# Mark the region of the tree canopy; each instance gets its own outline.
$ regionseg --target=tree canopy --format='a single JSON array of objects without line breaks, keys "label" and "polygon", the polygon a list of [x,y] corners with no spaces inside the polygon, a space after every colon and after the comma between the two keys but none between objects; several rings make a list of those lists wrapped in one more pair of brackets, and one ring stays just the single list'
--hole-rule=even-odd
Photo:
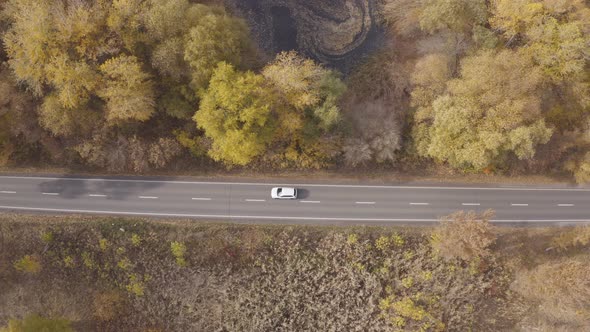
[{"label": "tree canopy", "polygon": [[231,65],[221,61],[215,69],[208,88],[203,95],[200,106],[194,117],[198,127],[204,130],[206,136],[212,139],[212,145],[209,154],[214,160],[222,161],[229,165],[245,165],[263,153],[272,140],[276,123],[273,111],[275,96],[272,90],[265,84],[264,77],[250,72],[239,72]]},{"label": "tree canopy", "polygon": [[552,129],[547,126],[541,114],[539,89],[542,82],[542,74],[527,57],[513,51],[506,50],[498,53],[487,51],[464,59],[461,68],[461,76],[457,79],[449,81],[446,94],[436,98],[431,105],[431,109],[427,108],[422,113],[430,109],[431,114],[420,114],[422,132],[417,132],[416,140],[421,141],[420,153],[451,164],[456,167],[472,167],[476,169],[482,169],[492,164],[507,153],[513,153],[520,159],[533,158],[536,145],[546,143],[552,135]]},{"label": "tree canopy", "polygon": [[110,59],[100,66],[100,71],[104,74],[105,78],[104,86],[98,93],[101,97],[105,99],[108,113],[107,120],[126,120],[131,119],[139,121],[146,121],[151,117],[155,110],[155,102],[153,84],[149,75],[143,72],[140,64],[137,58],[132,56],[122,56]]}]

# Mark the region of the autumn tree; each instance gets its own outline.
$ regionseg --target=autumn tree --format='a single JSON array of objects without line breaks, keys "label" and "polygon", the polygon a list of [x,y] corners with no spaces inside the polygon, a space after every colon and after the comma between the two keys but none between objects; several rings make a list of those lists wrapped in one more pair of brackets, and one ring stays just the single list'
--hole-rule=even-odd
[{"label": "autumn tree", "polygon": [[38,97],[43,99],[38,111],[40,123],[54,135],[65,136],[86,131],[89,123],[96,127],[96,108],[88,105],[90,99],[97,94],[98,83],[101,79],[95,64],[98,56],[104,55],[104,49],[101,49],[104,39],[103,26],[101,22],[105,13],[100,5],[92,5],[81,2],[73,2],[66,6],[63,1],[53,2],[40,1],[31,3],[27,0],[14,0],[7,3],[4,13],[10,23],[5,40],[6,49],[9,59],[8,63],[18,81],[22,83]]},{"label": "autumn tree", "polygon": [[439,226],[435,230],[432,235],[432,245],[444,258],[459,258],[465,260],[469,260],[479,257],[485,257],[490,255],[489,247],[495,242],[496,236],[494,228],[489,222],[494,215],[493,210],[488,210],[481,214],[478,214],[473,211],[466,212],[460,211],[441,218]]},{"label": "autumn tree", "polygon": [[140,29],[144,27],[142,20],[143,12],[146,9],[144,0],[114,0],[108,3],[108,13],[106,16],[106,26],[108,27],[108,31],[118,37],[115,42],[111,41],[106,44],[112,46],[120,43],[123,47],[132,52],[136,50],[140,42],[145,39],[145,34],[139,33]]},{"label": "autumn tree", "polygon": [[583,184],[590,183],[590,152],[585,152],[581,157],[577,158],[574,157],[566,162],[564,166],[566,170],[570,171],[572,173],[573,177],[578,184]]},{"label": "autumn tree", "polygon": [[62,106],[58,96],[54,94],[49,94],[44,97],[42,104],[37,107],[38,123],[53,136],[70,137],[80,136],[92,131],[95,127],[103,124],[101,111],[90,107],[82,107],[78,109],[72,109]]},{"label": "autumn tree", "polygon": [[[413,106],[419,108],[430,108],[432,103],[435,99],[446,91],[446,86],[451,77],[450,63],[451,59],[447,56],[443,54],[428,54],[417,61],[414,69],[411,75],[411,81],[414,87],[411,93]],[[427,114],[417,116],[422,117],[429,116],[429,109],[420,111]]]},{"label": "autumn tree", "polygon": [[16,77],[20,82],[26,83],[33,93],[39,96],[43,93],[43,85],[46,79],[45,66],[49,61],[54,52],[53,50],[56,43],[53,38],[52,29],[51,5],[49,1],[21,0],[7,2],[4,11],[10,22],[11,26],[4,36],[4,45],[9,58],[8,62]]},{"label": "autumn tree", "polygon": [[241,67],[245,53],[250,51],[250,44],[247,25],[242,19],[236,18],[228,15],[222,7],[216,7],[197,4],[194,8],[198,20],[194,26],[190,28],[186,36],[186,42],[184,52],[184,60],[187,61],[191,69],[192,83],[194,89],[198,91],[206,87],[209,80],[218,62],[223,61],[237,67]]},{"label": "autumn tree", "polygon": [[[23,150],[34,145],[38,144],[41,139],[41,129],[38,124],[34,119],[36,115],[34,109],[33,99],[30,94],[19,89],[13,74],[5,63],[0,67],[0,166],[9,162],[14,154],[23,154]],[[16,139],[19,137],[22,139],[20,142]]]},{"label": "autumn tree", "polygon": [[118,120],[130,120],[145,121],[149,119],[155,111],[154,88],[150,76],[142,70],[141,64],[137,58],[133,56],[121,56],[110,59],[100,66],[100,70],[106,77],[103,88],[99,91],[99,95],[107,101],[107,119],[111,121]]},{"label": "autumn tree", "polygon": [[506,0],[498,0],[493,8],[493,15],[490,19],[491,24],[502,33],[509,42],[516,40],[521,41],[523,48],[544,71],[546,75],[556,82],[565,79],[572,80],[572,75],[579,77],[584,75],[586,60],[589,54],[588,47],[590,40],[590,8],[581,0],[556,1],[550,0],[539,1],[523,0],[510,1]]},{"label": "autumn tree", "polygon": [[469,32],[476,25],[480,25],[485,24],[487,17],[487,8],[485,0],[426,0],[419,16],[419,21],[421,29],[430,33],[444,29],[457,32]]},{"label": "autumn tree", "polygon": [[395,29],[395,31],[403,35],[411,35],[420,30],[429,33],[434,33],[442,30],[460,33],[470,32],[474,26],[482,25],[486,23],[488,12],[486,1],[482,0],[385,0],[382,4],[383,20]]},{"label": "autumn tree", "polygon": [[62,54],[54,57],[46,67],[48,81],[56,90],[56,95],[61,106],[65,108],[72,109],[84,106],[94,92],[99,78],[98,73],[91,68],[86,62],[80,61],[71,61],[66,55]]},{"label": "autumn tree", "polygon": [[528,58],[517,52],[505,50],[498,53],[488,51],[463,59],[460,78],[449,81],[446,94],[436,98],[429,107],[424,108],[416,117],[418,122],[414,130],[414,136],[419,147],[418,152],[424,156],[429,156],[459,168],[483,169],[509,154],[514,154],[520,159],[529,159],[534,156],[536,146],[547,142],[552,134],[552,129],[547,126],[542,116],[539,91],[542,83],[542,73]]},{"label": "autumn tree", "polygon": [[353,167],[371,161],[379,163],[394,162],[401,151],[403,126],[409,108],[410,72],[411,64],[404,61],[394,50],[384,50],[371,56],[357,67],[353,71],[347,78],[347,85],[351,87],[342,98],[343,117],[352,130],[348,130],[342,149],[344,154],[346,164]]},{"label": "autumn tree", "polygon": [[559,1],[545,0],[541,1],[519,0],[517,1],[496,1],[492,7],[493,15],[490,19],[491,25],[502,34],[507,45],[518,48],[525,55],[540,69],[546,81],[546,87],[543,93],[543,106],[547,123],[555,127],[557,132],[561,134],[555,137],[554,145],[564,147],[569,145],[566,133],[576,133],[580,137],[575,144],[584,148],[574,151],[563,148],[564,153],[568,153],[567,162],[563,165],[566,170],[573,172],[578,182],[583,182],[587,172],[586,156],[588,143],[583,134],[587,129],[587,123],[590,112],[590,79],[588,73],[588,46],[590,42],[590,9],[585,1],[575,0]]},{"label": "autumn tree", "polygon": [[350,138],[343,147],[344,156],[347,164],[354,167],[360,164],[373,160],[379,163],[387,162],[391,162],[396,159],[398,152],[401,148],[402,130],[398,114],[395,113],[396,107],[381,100],[354,103],[348,106],[355,112],[359,113],[354,115],[354,125],[358,133],[358,137]]},{"label": "autumn tree", "polygon": [[250,72],[239,72],[230,64],[221,61],[214,71],[208,88],[203,95],[199,109],[193,118],[199,128],[203,129],[207,137],[213,140],[209,154],[214,160],[222,161],[228,165],[245,165],[263,153],[272,140],[276,124],[273,108],[275,101],[275,96],[273,92],[265,83],[264,77]]},{"label": "autumn tree", "polygon": [[289,164],[304,168],[311,167],[317,167],[328,159],[331,152],[321,148],[331,146],[326,140],[322,141],[324,135],[331,132],[341,120],[340,110],[338,102],[346,87],[338,75],[334,72],[294,52],[282,52],[270,63],[263,69],[262,74],[266,80],[276,91],[283,101],[278,114],[278,125],[280,129],[277,134],[277,138],[283,146],[278,148],[280,150],[285,149],[279,155]]}]

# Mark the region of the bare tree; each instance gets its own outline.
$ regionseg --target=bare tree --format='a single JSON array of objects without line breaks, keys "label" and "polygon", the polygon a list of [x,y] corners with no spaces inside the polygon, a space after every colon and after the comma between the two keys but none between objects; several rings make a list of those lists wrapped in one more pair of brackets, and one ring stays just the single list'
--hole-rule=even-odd
[{"label": "bare tree", "polygon": [[467,212],[463,211],[456,212],[450,215],[441,218],[440,224],[432,235],[432,245],[442,256],[448,259],[455,258],[459,258],[465,260],[470,260],[477,257],[485,257],[490,255],[489,247],[496,241],[496,236],[493,225],[488,222],[494,215],[493,210],[487,210],[481,214],[471,211]]}]

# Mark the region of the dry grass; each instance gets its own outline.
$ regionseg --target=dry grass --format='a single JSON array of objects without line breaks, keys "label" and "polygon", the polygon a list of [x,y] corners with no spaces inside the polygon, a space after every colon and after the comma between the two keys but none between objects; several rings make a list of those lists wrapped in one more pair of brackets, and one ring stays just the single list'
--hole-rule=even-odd
[{"label": "dry grass", "polygon": [[[571,320],[576,311],[567,311],[570,321],[556,323],[537,309],[539,298],[530,295],[530,289],[511,285],[516,278],[521,282],[537,271],[553,271],[556,264],[588,251],[588,246],[577,242],[560,250],[549,249],[558,237],[563,242],[571,230],[566,228],[499,228],[497,241],[491,248],[491,255],[472,259],[441,259],[430,245],[431,227],[363,227],[264,225],[244,225],[196,222],[192,220],[127,218],[83,216],[55,216],[2,214],[0,221],[0,327],[10,318],[20,318],[34,312],[50,317],[63,317],[72,321],[74,329],[86,331],[156,330],[165,331],[241,331],[360,330],[389,331],[401,327],[406,330],[429,329],[492,331],[552,327],[563,329],[568,327],[587,328],[584,322]],[[38,274],[30,274],[14,269],[14,263],[26,255],[37,255],[43,268]],[[552,303],[572,303],[577,306],[582,302],[564,302],[553,292]],[[560,287],[568,287],[562,283],[554,283]],[[184,264],[177,263],[180,255]]]}]

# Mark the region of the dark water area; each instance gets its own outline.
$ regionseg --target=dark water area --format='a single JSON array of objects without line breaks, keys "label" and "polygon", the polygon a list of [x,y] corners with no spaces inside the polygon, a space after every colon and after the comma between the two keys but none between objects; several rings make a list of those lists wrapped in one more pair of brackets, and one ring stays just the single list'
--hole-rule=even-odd
[{"label": "dark water area", "polygon": [[333,58],[330,62],[326,64],[327,66],[338,70],[345,76],[349,75],[355,67],[363,62],[371,55],[380,49],[386,44],[386,33],[383,27],[373,25],[371,28],[364,42],[352,51],[341,57],[337,58]]},{"label": "dark water area", "polygon": [[[320,19],[335,21],[346,20],[347,12],[342,11],[343,3],[338,0],[227,0],[235,12],[244,17],[249,24],[253,37],[264,52],[268,62],[279,52],[294,50],[303,55],[322,63],[328,67],[336,69],[346,76],[360,63],[367,57],[379,49],[385,44],[386,36],[384,29],[373,22],[364,39],[358,46],[344,54],[336,55],[325,54],[319,51],[310,40],[315,32],[309,35],[309,28],[304,31],[299,31],[305,22],[292,11],[298,10],[300,5],[304,10],[299,15],[306,10],[310,10]],[[373,16],[374,5],[372,0],[368,0],[370,7],[368,15]],[[306,41],[306,45],[302,44],[301,41]]]},{"label": "dark water area", "polygon": [[270,12],[272,16],[272,24],[274,52],[278,53],[284,51],[298,50],[297,39],[297,32],[296,23],[291,15],[291,11],[286,7],[280,6],[278,7],[271,7]]}]

